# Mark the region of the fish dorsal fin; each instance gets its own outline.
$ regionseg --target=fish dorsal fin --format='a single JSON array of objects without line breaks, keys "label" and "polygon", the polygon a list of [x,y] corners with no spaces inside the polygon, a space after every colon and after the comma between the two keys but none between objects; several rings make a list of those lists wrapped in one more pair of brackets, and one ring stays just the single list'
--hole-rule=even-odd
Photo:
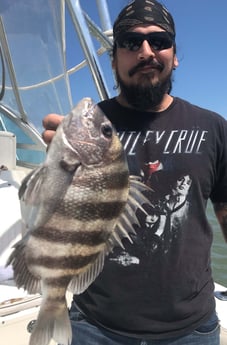
[{"label": "fish dorsal fin", "polygon": [[130,186],[127,204],[126,205],[118,220],[115,230],[118,234],[120,238],[126,237],[131,239],[129,234],[135,234],[135,229],[134,231],[133,225],[139,225],[139,221],[136,215],[137,209],[140,209],[143,213],[147,215],[147,213],[143,206],[145,204],[152,206],[150,200],[141,192],[152,192],[152,190],[144,184],[135,176],[130,176]]},{"label": "fish dorsal fin", "polygon": [[124,249],[122,242],[122,238],[127,238],[131,243],[133,242],[129,234],[136,234],[133,225],[135,224],[139,225],[139,221],[136,215],[136,211],[138,208],[147,215],[147,213],[143,207],[143,204],[151,205],[150,201],[141,193],[147,191],[151,192],[152,190],[141,182],[136,178],[130,178],[130,187],[128,199],[127,203],[123,211],[119,217],[116,225],[113,231],[108,239],[106,243],[105,249],[99,255],[94,262],[86,271],[80,274],[75,276],[71,281],[68,288],[71,292],[75,294],[79,294],[86,290],[89,286],[97,277],[101,272],[103,268],[106,256],[112,251],[114,247],[120,246]]}]

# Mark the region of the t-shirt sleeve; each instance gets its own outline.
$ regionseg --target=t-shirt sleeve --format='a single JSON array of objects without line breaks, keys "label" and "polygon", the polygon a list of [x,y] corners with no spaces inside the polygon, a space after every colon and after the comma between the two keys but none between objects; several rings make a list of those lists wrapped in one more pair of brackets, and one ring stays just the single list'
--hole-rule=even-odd
[{"label": "t-shirt sleeve", "polygon": [[222,202],[227,202],[227,122],[225,119],[221,119],[218,126],[218,129],[217,134],[218,132],[217,141],[217,147],[216,170],[216,174],[214,186],[210,198],[213,203]]}]

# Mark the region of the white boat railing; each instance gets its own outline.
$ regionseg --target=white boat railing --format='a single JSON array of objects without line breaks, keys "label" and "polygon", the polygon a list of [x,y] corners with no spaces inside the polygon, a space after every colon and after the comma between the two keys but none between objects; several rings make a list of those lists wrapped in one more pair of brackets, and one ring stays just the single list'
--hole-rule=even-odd
[{"label": "white boat railing", "polygon": [[[2,53],[3,61],[1,70],[2,74],[2,89],[4,96],[0,101],[0,130],[5,131],[16,132],[17,142],[17,156],[19,165],[28,166],[34,166],[38,164],[44,159],[46,147],[42,140],[41,134],[42,128],[42,119],[47,113],[54,112],[65,114],[73,107],[72,87],[70,77],[86,67],[89,71],[99,99],[108,98],[110,94],[99,59],[100,55],[109,54],[112,47],[112,33],[107,4],[105,0],[97,0],[97,6],[102,28],[97,25],[82,8],[79,0],[60,0],[54,4],[51,0],[41,0],[40,7],[45,9],[46,20],[38,13],[36,0],[30,0],[29,5],[22,0],[10,5],[6,0],[2,0],[0,4],[0,46]],[[68,25],[74,26],[75,32],[83,58],[72,66],[67,66],[68,51],[72,48],[66,44],[66,33]],[[37,46],[44,61],[39,61],[35,54],[33,54],[35,39],[37,42]],[[20,31],[20,25],[16,25],[19,16],[24,17],[25,32]],[[40,77],[37,69],[38,65],[43,65],[44,73]],[[53,60],[59,61],[56,67],[57,74],[52,69]],[[26,6],[29,6],[30,18],[26,14]],[[25,154],[23,159],[23,153],[30,150],[30,155]],[[94,42],[99,42],[99,47],[95,47]],[[33,162],[36,154],[37,162]],[[50,31],[50,41],[47,36]],[[21,52],[18,43],[21,42]],[[23,74],[20,72],[24,66]],[[28,53],[23,55],[23,50]]]}]

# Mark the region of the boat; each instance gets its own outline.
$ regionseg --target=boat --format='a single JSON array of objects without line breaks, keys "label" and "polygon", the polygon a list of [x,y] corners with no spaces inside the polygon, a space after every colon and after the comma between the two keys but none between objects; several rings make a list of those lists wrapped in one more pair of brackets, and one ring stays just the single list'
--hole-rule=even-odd
[{"label": "boat", "polygon": [[[97,100],[109,98],[110,94],[103,70],[103,65],[108,70],[107,74],[111,75],[110,53],[112,45],[112,30],[108,6],[106,0],[97,0],[97,14],[100,24],[96,23],[87,13],[78,0],[61,0],[54,2],[50,0],[23,0],[15,1],[1,0],[0,7],[0,153],[0,202],[1,218],[0,241],[0,336],[4,341],[4,345],[27,345],[39,310],[41,299],[39,294],[31,295],[15,286],[11,267],[5,267],[6,261],[12,249],[13,244],[21,238],[23,227],[20,215],[20,206],[18,198],[18,190],[22,180],[31,170],[39,165],[45,157],[46,147],[41,137],[42,127],[42,118],[50,112],[67,114],[75,103],[75,92],[78,99],[88,95],[86,88],[75,89],[72,85],[80,85],[85,78],[89,78],[89,85]],[[227,345],[227,288],[215,282],[215,295],[218,315],[221,327],[221,345]],[[73,42],[79,43],[80,51],[73,50],[73,58],[68,55],[69,46],[73,48]],[[71,296],[67,298],[70,305]]]}]

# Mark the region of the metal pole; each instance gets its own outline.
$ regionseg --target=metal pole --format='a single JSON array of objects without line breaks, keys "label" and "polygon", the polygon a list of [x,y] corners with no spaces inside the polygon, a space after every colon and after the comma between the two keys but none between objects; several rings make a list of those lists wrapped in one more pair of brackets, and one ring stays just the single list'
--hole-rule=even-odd
[{"label": "metal pole", "polygon": [[93,78],[98,92],[101,100],[109,98],[109,94],[98,60],[88,28],[80,5],[79,0],[65,0],[69,9],[70,14],[79,38],[81,46],[85,54]]},{"label": "metal pole", "polygon": [[14,69],[13,63],[11,57],[9,48],[3,23],[1,16],[0,17],[0,40],[7,67],[8,67],[8,71],[10,78],[12,86],[12,88],[19,111],[22,119],[26,122],[28,121],[26,113],[25,113],[23,105],[20,96],[18,88],[18,86]]},{"label": "metal pole", "polygon": [[101,22],[102,30],[105,31],[111,30],[112,28],[109,12],[106,0],[96,0],[97,5],[100,18]]}]

